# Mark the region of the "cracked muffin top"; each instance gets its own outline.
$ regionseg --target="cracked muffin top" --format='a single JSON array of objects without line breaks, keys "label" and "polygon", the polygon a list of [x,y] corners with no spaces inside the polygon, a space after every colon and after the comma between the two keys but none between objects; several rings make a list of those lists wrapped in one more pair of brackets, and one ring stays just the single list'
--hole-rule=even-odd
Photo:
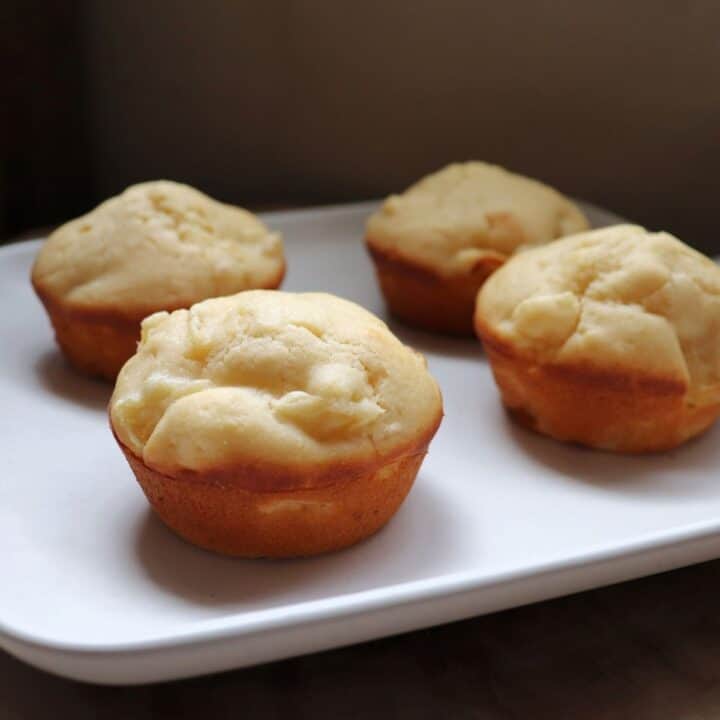
[{"label": "cracked muffin top", "polygon": [[460,274],[471,271],[477,262],[489,256],[505,259],[521,247],[543,244],[560,237],[589,229],[588,222],[577,206],[553,189],[537,181],[508,171],[500,167],[479,162],[469,162],[450,165],[420,180],[401,195],[390,196],[367,223],[366,236],[370,246],[444,275]]},{"label": "cracked muffin top", "polygon": [[714,262],[665,232],[653,233],[634,225],[618,225],[565,238],[517,255],[489,279],[478,296],[476,322],[480,335],[539,361],[656,378],[684,385],[691,400],[700,403],[720,400],[720,269]]},{"label": "cracked muffin top", "polygon": [[157,313],[144,320],[138,352],[121,370],[110,404],[111,422],[118,439],[149,467],[170,474],[181,470],[208,471],[250,463],[303,464],[341,460],[371,461],[413,447],[435,429],[443,411],[439,388],[429,373],[423,356],[401,343],[378,318],[353,303],[331,295],[314,293],[298,294],[259,290],[203,301],[186,310]]},{"label": "cracked muffin top", "polygon": [[110,313],[139,318],[155,310],[185,307],[205,298],[232,294],[245,289],[277,286],[284,272],[283,241],[250,212],[221,203],[188,186],[168,181],[154,181],[131,186],[121,194],[106,201],[86,215],[66,223],[51,235],[40,251],[33,269],[33,282],[40,293],[75,309]]}]

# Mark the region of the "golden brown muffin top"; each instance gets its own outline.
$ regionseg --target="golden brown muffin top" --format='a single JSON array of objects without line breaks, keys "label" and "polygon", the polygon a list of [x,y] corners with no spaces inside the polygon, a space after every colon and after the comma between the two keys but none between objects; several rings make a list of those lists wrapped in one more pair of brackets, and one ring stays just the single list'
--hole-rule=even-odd
[{"label": "golden brown muffin top", "polygon": [[618,225],[565,238],[514,256],[488,280],[477,298],[476,325],[523,353],[544,362],[594,367],[603,370],[635,373],[685,382],[690,398],[702,404],[720,396],[720,269],[714,262],[665,232],[653,233],[634,225]]},{"label": "golden brown muffin top", "polygon": [[535,180],[512,173],[500,167],[479,162],[469,162],[461,164],[453,164],[420,180],[401,195],[390,196],[367,223],[366,236],[370,245],[445,275],[468,273],[477,262],[489,256],[505,258],[521,247],[546,243],[559,237],[588,229],[588,222],[577,206],[553,189]]},{"label": "golden brown muffin top", "polygon": [[284,268],[282,240],[278,234],[271,233],[259,219],[245,210],[218,202],[189,186],[167,181],[153,181],[131,186],[121,194],[106,201],[86,215],[67,223],[52,233],[40,251],[33,269],[33,281],[42,293],[75,309],[113,312],[133,317],[141,317],[157,310],[187,306],[204,298],[231,294],[249,288],[274,286],[281,276]]},{"label": "golden brown muffin top", "polygon": [[296,294],[273,291],[252,291],[204,301],[186,310],[155,314],[144,320],[138,352],[121,370],[110,405],[111,421],[119,440],[153,469],[171,474],[179,470],[207,471],[250,462],[309,464],[340,460],[374,460],[412,443],[435,427],[443,410],[440,392],[421,355],[400,342],[378,318],[353,303],[331,295],[311,293]]}]

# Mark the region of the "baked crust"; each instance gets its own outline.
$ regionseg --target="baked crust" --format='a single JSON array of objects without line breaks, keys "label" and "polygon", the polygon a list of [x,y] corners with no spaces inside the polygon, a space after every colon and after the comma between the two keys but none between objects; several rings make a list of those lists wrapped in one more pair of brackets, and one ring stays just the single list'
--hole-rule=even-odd
[{"label": "baked crust", "polygon": [[33,282],[34,287],[47,312],[54,331],[56,341],[64,355],[73,367],[85,375],[113,381],[123,365],[135,352],[140,333],[141,317],[133,320],[127,318],[65,309],[61,304],[53,301]]},{"label": "baked crust", "polygon": [[[180,474],[172,477],[151,469],[118,440],[119,445],[154,511],[167,526],[189,542],[209,550],[232,556],[281,558],[312,555],[338,550],[358,542],[376,532],[391,519],[410,490],[427,450],[427,442],[416,447],[410,453],[377,461],[348,474],[343,466],[337,466],[335,482],[315,487],[290,487],[290,483],[279,478],[277,484],[285,489],[268,490],[266,481],[258,479],[257,468],[250,466],[230,468],[221,474],[206,473]],[[428,443],[437,428],[437,424],[429,434]]]},{"label": "baked crust", "polygon": [[193,543],[230,555],[282,557],[320,553],[347,546],[376,531],[392,516],[406,495],[442,418],[442,396],[421,355],[401,343],[378,318],[352,302],[324,294],[252,291],[211,299],[171,314],[158,314],[144,320],[139,352],[122,368],[109,408],[111,429],[152,505],[168,526]]},{"label": "baked crust", "polygon": [[423,177],[400,194],[389,196],[366,221],[366,236],[372,237],[377,247],[400,252],[412,260],[447,276],[467,270],[487,251],[499,253],[503,257],[512,256],[520,247],[543,245],[559,237],[587,230],[589,226],[586,218],[575,204],[552,188],[538,181],[486,163],[471,161],[463,163],[454,163]]},{"label": "baked crust", "polygon": [[46,308],[55,330],[57,341],[72,364],[82,372],[112,380],[129,357],[134,354],[140,335],[140,321],[153,313],[187,308],[204,299],[232,295],[248,289],[275,289],[284,278],[285,264],[281,235],[270,231],[261,220],[246,210],[217,201],[187,185],[161,180],[135,184],[83,215],[60,226],[48,238],[36,256],[31,275],[33,286]]},{"label": "baked crust", "polygon": [[615,369],[602,369],[589,364],[544,362],[519,352],[509,343],[496,334],[476,315],[476,331],[482,341],[504,404],[513,418],[524,426],[559,440],[617,452],[639,453],[671,449],[706,430],[720,414],[720,402],[692,406],[687,399],[687,384],[677,379]]},{"label": "baked crust", "polygon": [[433,332],[457,336],[473,336],[473,315],[477,294],[487,278],[505,262],[504,255],[489,252],[475,263],[470,271],[461,275],[445,276],[380,247],[369,236],[366,241],[369,252],[373,260],[381,289],[390,312],[400,320],[414,327]]},{"label": "baked crust", "polygon": [[[101,308],[79,307],[53,299],[34,275],[30,278],[34,289],[46,309],[59,347],[72,366],[84,374],[113,382],[121,368],[130,357],[135,354],[140,336],[140,325],[144,317],[158,311],[169,311],[190,307],[194,301],[183,304],[158,308],[148,308],[140,315],[128,314],[120,308]],[[277,289],[284,278],[286,268],[284,260],[278,273],[264,289]]]},{"label": "baked crust", "polygon": [[409,324],[433,332],[472,337],[472,320],[476,295],[487,277],[521,249],[545,244],[559,237],[586,230],[589,224],[578,207],[555,190],[540,182],[489,164],[473,161],[452,164],[420,179],[400,195],[392,195],[367,219],[365,237],[376,267],[381,289],[392,313]]}]

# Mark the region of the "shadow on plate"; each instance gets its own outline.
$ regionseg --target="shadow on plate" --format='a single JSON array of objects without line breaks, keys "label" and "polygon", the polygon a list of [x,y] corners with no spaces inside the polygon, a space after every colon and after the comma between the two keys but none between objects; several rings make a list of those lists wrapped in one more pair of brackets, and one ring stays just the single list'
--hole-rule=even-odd
[{"label": "shadow on plate", "polygon": [[42,387],[61,399],[80,405],[92,410],[103,411],[107,408],[113,386],[105,382],[84,377],[72,369],[58,350],[49,350],[38,357],[35,366],[35,373]]},{"label": "shadow on plate", "polygon": [[472,337],[462,338],[431,333],[408,327],[385,313],[381,317],[388,325],[391,331],[404,343],[425,354],[455,357],[455,358],[484,360],[485,356],[480,341]]},{"label": "shadow on plate", "polygon": [[195,547],[176,536],[148,509],[141,517],[136,530],[135,553],[143,573],[162,590],[194,604],[209,607],[236,605],[245,610],[266,608],[270,605],[304,601],[344,594],[395,584],[441,572],[452,572],[458,555],[457,548],[461,540],[441,496],[419,477],[416,486],[394,519],[375,535],[348,549],[322,556],[289,560],[249,560],[224,557]]},{"label": "shadow on plate", "polygon": [[711,428],[708,432],[670,451],[644,454],[618,454],[563,443],[520,426],[506,414],[505,419],[509,435],[524,453],[551,470],[562,480],[585,483],[605,492],[642,497],[653,496],[675,498],[706,496],[718,496],[718,484],[715,469],[720,463],[720,427]]}]

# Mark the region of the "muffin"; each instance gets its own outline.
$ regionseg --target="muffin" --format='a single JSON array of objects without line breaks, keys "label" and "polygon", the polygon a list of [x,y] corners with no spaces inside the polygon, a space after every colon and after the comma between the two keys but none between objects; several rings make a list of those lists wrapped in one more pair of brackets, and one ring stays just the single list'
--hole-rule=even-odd
[{"label": "muffin", "polygon": [[210,297],[228,295],[251,288],[275,288],[281,283],[285,268],[281,236],[270,232],[257,217],[242,209],[220,203],[188,186],[163,180],[132,186],[116,197],[111,198],[86,215],[67,223],[54,232],[41,249],[32,270],[32,283],[48,313],[60,347],[74,367],[89,375],[113,380],[124,363],[135,351],[142,319],[153,312],[183,308]]},{"label": "muffin", "polygon": [[638,226],[620,225],[568,237],[517,255],[487,281],[479,295],[475,317],[476,331],[482,340],[505,405],[519,422],[551,437],[596,448],[622,452],[640,452],[670,449],[707,429],[720,413],[720,267],[667,233],[651,233]]},{"label": "muffin", "polygon": [[422,179],[401,195],[388,197],[379,211],[370,217],[366,230],[366,243],[374,263],[380,286],[391,314],[410,325],[434,332],[456,335],[473,335],[473,315],[477,293],[487,277],[520,248],[543,244],[559,237],[588,229],[588,222],[577,206],[551,188],[535,180],[511,173],[499,167],[477,161],[449,166]]},{"label": "muffin", "polygon": [[144,320],[137,354],[122,368],[109,406],[113,433],[154,510],[171,529],[192,543],[227,555],[279,557],[313,555],[353,544],[375,532],[390,519],[408,493],[442,417],[442,397],[420,354],[402,344],[379,319],[355,304],[330,295],[251,291],[199,303],[186,310],[156,313]]}]

